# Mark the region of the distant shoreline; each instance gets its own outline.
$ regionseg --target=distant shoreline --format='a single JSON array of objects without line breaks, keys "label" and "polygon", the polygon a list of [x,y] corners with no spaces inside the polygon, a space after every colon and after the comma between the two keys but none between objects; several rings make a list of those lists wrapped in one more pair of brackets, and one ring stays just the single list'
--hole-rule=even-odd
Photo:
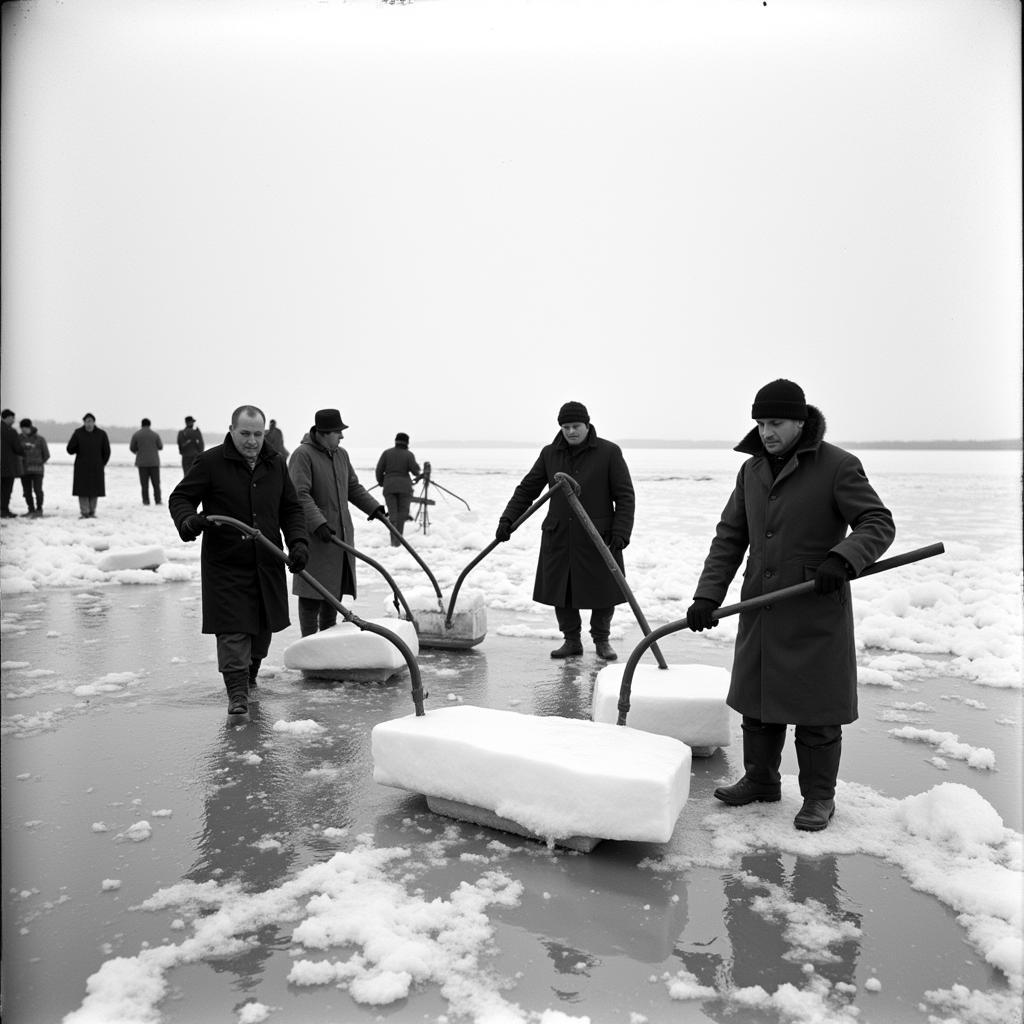
[{"label": "distant shoreline", "polygon": [[[836,442],[842,447],[849,449],[936,450],[1022,450],[1022,439],[996,439],[992,440],[957,440]],[[672,440],[639,438],[616,441],[622,448],[634,449],[733,449],[739,440]],[[431,448],[445,449],[450,448],[477,449],[497,448],[518,449],[538,449],[540,441],[421,439],[417,438],[415,447],[421,450]],[[33,420],[39,431],[51,444],[68,439],[81,422],[70,423],[42,420]],[[110,443],[127,443],[138,427],[98,425],[107,432]],[[156,428],[165,444],[175,445],[179,428]],[[216,432],[217,444],[222,440],[222,433]]]}]

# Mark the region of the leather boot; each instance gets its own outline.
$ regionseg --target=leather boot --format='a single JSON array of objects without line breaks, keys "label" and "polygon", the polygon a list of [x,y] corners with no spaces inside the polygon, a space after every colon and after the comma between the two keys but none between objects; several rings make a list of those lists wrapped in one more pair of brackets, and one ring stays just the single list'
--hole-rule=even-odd
[{"label": "leather boot", "polygon": [[228,698],[228,716],[242,716],[248,714],[248,670],[223,673],[224,680]]},{"label": "leather boot", "polygon": [[565,639],[562,645],[558,648],[550,652],[551,658],[560,659],[575,656],[583,655],[583,647],[580,638],[580,633],[574,634],[565,634]]},{"label": "leather boot", "polygon": [[248,686],[250,691],[254,690],[257,685],[257,680],[258,672],[262,662],[262,659],[253,659],[250,663],[248,674]]},{"label": "leather boot", "polygon": [[823,746],[808,746],[799,742],[795,743],[798,765],[798,778],[804,805],[794,819],[795,829],[806,831],[818,831],[827,827],[835,812],[834,795],[841,755],[842,742],[841,735],[834,741]]},{"label": "leather boot", "polygon": [[597,657],[602,660],[609,661],[613,661],[617,660],[617,654],[610,644],[608,640],[597,640],[595,643]]},{"label": "leather boot", "polygon": [[755,802],[778,802],[781,798],[781,778],[779,770],[786,733],[785,729],[766,731],[764,726],[750,727],[744,722],[742,727],[745,775],[733,785],[715,788],[714,797],[732,806],[740,806]]}]

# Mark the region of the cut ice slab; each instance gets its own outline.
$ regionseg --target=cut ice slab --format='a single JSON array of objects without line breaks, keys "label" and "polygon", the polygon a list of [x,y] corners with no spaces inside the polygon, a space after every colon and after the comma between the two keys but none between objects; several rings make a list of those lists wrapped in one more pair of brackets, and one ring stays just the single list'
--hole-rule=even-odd
[{"label": "cut ice slab", "polygon": [[141,548],[109,551],[101,558],[97,564],[100,570],[110,572],[129,569],[156,569],[167,560],[162,546],[150,546]]},{"label": "cut ice slab", "polygon": [[[631,684],[630,709],[626,718],[627,727],[673,737],[689,746],[695,756],[710,756],[716,749],[730,744],[730,713],[726,703],[731,674],[724,668],[702,664],[670,665],[664,670],[655,665],[636,665]],[[616,723],[618,716],[618,705],[624,665],[608,665],[597,674],[592,698],[592,718],[594,722]]]},{"label": "cut ice slab", "polygon": [[477,590],[459,592],[457,609],[453,612],[451,627],[446,626],[447,610],[441,611],[436,593],[428,588],[413,588],[405,596],[417,624],[420,645],[427,648],[462,649],[478,645],[485,639],[487,627],[486,609],[483,592]]},{"label": "cut ice slab", "polygon": [[[352,623],[342,622],[330,628],[300,639],[284,649],[283,660],[286,667],[300,670],[306,676],[319,678],[368,682],[382,682],[406,669],[406,661],[398,647],[385,637],[360,629]],[[414,627],[408,621],[391,618],[366,620],[396,634],[410,649],[414,657],[418,654],[419,646]]]},{"label": "cut ice slab", "polygon": [[553,716],[535,716],[462,704],[380,723],[372,729],[371,740],[375,782],[425,795],[439,810],[447,802],[486,813],[468,820],[586,850],[591,847],[566,840],[607,839],[665,843],[670,839],[689,792],[691,753],[689,747],[675,739],[607,724]]}]

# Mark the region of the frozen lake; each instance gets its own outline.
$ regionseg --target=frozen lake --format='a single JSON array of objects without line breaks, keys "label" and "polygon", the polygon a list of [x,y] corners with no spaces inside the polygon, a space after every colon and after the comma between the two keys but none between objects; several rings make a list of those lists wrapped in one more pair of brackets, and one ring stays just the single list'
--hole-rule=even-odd
[{"label": "frozen lake", "polygon": [[[689,801],[668,845],[602,842],[591,854],[576,854],[434,816],[419,796],[373,784],[368,734],[375,723],[412,712],[407,677],[383,686],[311,683],[281,664],[298,626],[276,635],[251,724],[227,729],[212,639],[199,634],[198,546],[180,543],[163,508],[142,508],[126,446],[117,446],[96,521],[78,521],[66,455],[47,470],[47,518],[3,523],[3,1010],[6,1021],[328,1022],[339,1021],[748,1021],[1020,1021],[1021,659],[1019,453],[864,451],[866,471],[896,517],[898,536],[890,554],[942,540],[947,555],[854,584],[861,673],[861,720],[847,729],[836,820],[825,833],[811,836],[791,829],[798,802],[792,746],[785,749],[783,804],[730,810],[711,799],[711,790],[741,773],[738,742],[694,764]],[[488,638],[473,651],[420,654],[429,707],[462,702],[535,714],[587,718],[598,663],[591,651],[573,664],[551,662],[554,614],[530,602],[540,515],[477,567],[466,582],[487,594]],[[652,626],[681,617],[741,457],[730,451],[625,450],[638,491],[637,528],[626,554],[627,576]],[[446,588],[489,539],[504,502],[536,454],[529,449],[415,451],[470,507],[436,492],[429,532],[407,534]],[[678,634],[661,645],[670,663],[730,664],[734,621],[707,635]],[[405,551],[391,549],[381,527],[358,520],[356,542],[410,590],[426,582]],[[158,572],[104,573],[97,562],[109,550],[161,544],[168,559]],[[362,565],[356,613],[376,617],[388,603],[386,588]],[[623,657],[641,636],[625,604],[617,614],[612,639]],[[364,483],[378,454],[349,448]],[[165,467],[166,492],[179,477]]]}]

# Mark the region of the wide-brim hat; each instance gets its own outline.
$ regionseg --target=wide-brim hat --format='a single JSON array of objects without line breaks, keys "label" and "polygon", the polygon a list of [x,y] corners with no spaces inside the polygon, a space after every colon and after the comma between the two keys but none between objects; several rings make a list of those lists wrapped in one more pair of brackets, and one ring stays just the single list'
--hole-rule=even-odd
[{"label": "wide-brim hat", "polygon": [[322,409],[315,412],[314,426],[317,431],[321,432],[325,432],[339,431],[348,429],[348,425],[343,422],[339,409]]},{"label": "wide-brim hat", "polygon": [[191,416],[187,416],[183,419],[186,424],[190,424],[195,422],[195,418]]}]

